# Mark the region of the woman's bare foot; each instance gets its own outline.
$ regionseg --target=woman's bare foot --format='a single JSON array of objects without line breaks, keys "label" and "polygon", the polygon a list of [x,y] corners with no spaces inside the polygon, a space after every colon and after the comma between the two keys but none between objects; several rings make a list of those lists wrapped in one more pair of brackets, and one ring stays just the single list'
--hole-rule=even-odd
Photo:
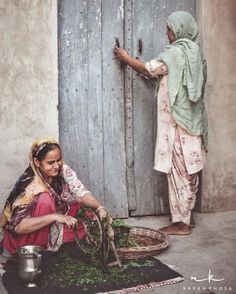
[{"label": "woman's bare foot", "polygon": [[169,235],[189,235],[191,233],[191,229],[190,226],[181,222],[177,222],[175,223],[174,223],[169,226],[160,228],[159,230],[163,232],[168,234]]}]

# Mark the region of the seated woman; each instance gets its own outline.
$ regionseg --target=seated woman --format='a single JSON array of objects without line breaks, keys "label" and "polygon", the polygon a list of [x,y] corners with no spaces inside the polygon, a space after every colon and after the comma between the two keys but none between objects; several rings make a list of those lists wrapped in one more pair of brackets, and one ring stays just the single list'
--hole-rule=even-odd
[{"label": "seated woman", "polygon": [[84,206],[96,209],[101,219],[106,216],[106,209],[84,186],[77,177],[74,171],[67,165],[63,162],[60,145],[54,140],[46,138],[33,143],[29,156],[30,165],[19,178],[9,196],[6,202],[1,218],[0,224],[3,229],[2,252],[3,256],[8,257],[15,254],[17,248],[27,245],[39,245],[48,250],[57,251],[63,242],[68,242],[73,240],[73,228],[77,221],[74,217],[79,209]]}]

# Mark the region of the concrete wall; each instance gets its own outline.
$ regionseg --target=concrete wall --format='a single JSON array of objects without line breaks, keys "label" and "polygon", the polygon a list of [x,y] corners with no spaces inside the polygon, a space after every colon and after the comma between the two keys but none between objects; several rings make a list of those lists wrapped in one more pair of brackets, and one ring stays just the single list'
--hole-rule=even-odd
[{"label": "concrete wall", "polygon": [[206,93],[206,99],[209,121],[209,149],[207,166],[203,173],[202,202],[202,211],[220,211],[236,209],[236,106],[236,76],[235,72],[236,64],[236,39],[235,35],[236,27],[236,0],[197,0],[198,20],[202,34],[202,43],[204,52],[208,62],[208,79]]},{"label": "concrete wall", "polygon": [[24,170],[28,164],[28,154],[31,143],[36,138],[48,135],[58,138],[57,90],[57,0],[46,1],[38,0],[0,0],[0,37],[1,41],[0,76],[0,182],[0,207],[3,206],[10,190],[16,179]]}]

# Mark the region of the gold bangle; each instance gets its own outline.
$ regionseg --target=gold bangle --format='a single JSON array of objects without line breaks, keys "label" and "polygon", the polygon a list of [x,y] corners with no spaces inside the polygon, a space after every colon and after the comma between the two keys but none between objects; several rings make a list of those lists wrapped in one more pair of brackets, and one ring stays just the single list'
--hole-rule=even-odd
[{"label": "gold bangle", "polygon": [[103,206],[99,206],[96,210],[97,214],[98,213],[100,209],[104,209],[106,212],[106,208]]}]

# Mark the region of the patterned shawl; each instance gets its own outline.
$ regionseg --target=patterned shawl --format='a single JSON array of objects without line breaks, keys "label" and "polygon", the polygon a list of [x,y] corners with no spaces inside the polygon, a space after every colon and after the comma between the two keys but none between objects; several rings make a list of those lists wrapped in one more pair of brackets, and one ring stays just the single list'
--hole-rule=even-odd
[{"label": "patterned shawl", "polygon": [[54,197],[57,209],[64,213],[65,213],[67,209],[67,204],[62,200],[61,196],[63,181],[63,177],[60,175],[56,177],[53,181],[53,185],[49,185],[42,175],[40,171],[36,166],[33,159],[38,152],[43,149],[46,145],[51,143],[59,145],[54,139],[45,138],[40,140],[35,141],[32,146],[29,155],[29,166],[22,175],[18,179],[7,200],[1,217],[0,224],[3,227],[5,227],[14,233],[16,227],[23,218],[31,216],[32,212],[36,205],[38,196],[40,193],[47,192]]}]

